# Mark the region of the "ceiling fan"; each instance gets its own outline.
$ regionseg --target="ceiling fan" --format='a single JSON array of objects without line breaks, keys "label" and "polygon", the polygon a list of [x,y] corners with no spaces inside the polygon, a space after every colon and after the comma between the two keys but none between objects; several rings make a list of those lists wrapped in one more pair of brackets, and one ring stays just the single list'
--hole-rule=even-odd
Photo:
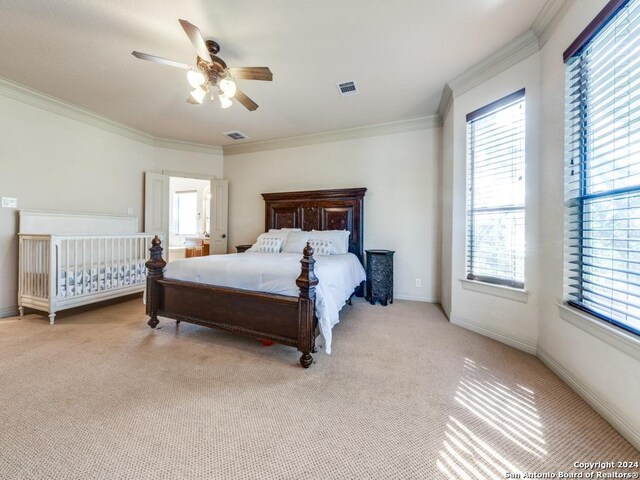
[{"label": "ceiling fan", "polygon": [[139,52],[133,50],[132,55],[140,59],[187,70],[187,79],[193,90],[186,101],[193,104],[202,104],[205,97],[208,93],[213,102],[217,96],[223,109],[230,107],[232,103],[231,98],[235,99],[250,111],[256,110],[259,106],[236,86],[234,79],[272,81],[273,76],[268,67],[247,67],[239,68],[227,67],[226,63],[217,55],[220,50],[219,44],[212,40],[204,40],[199,29],[188,21],[180,19],[179,21],[197,53],[196,64],[197,69],[185,64],[160,57]]}]

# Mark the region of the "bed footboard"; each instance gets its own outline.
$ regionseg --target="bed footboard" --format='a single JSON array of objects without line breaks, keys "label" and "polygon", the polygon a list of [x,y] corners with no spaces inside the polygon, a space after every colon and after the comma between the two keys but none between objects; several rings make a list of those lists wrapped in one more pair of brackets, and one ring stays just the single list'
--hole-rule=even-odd
[{"label": "bed footboard", "polygon": [[162,257],[161,241],[157,237],[153,239],[150,251],[150,259],[146,262],[147,272],[147,295],[146,312],[149,317],[148,324],[153,329],[159,324],[158,315],[203,326],[220,329],[260,339],[267,339],[297,348],[302,354],[299,362],[306,369],[314,362],[311,353],[315,351],[315,338],[317,334],[317,320],[315,316],[315,290],[318,280],[314,272],[313,248],[308,244],[304,249],[300,276],[295,281],[301,292],[297,298],[260,292],[167,279],[163,279],[163,271],[166,264]]}]

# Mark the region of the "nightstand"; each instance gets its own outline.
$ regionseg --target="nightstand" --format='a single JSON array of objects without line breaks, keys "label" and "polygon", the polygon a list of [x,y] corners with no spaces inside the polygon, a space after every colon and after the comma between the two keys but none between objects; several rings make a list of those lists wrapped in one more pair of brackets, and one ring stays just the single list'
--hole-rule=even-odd
[{"label": "nightstand", "polygon": [[366,250],[366,273],[367,277],[366,284],[366,298],[373,306],[377,299],[384,307],[388,303],[393,303],[393,259],[394,251],[386,250]]},{"label": "nightstand", "polygon": [[244,245],[237,245],[236,247],[237,253],[243,253],[247,250],[253,246],[250,244],[246,244]]}]

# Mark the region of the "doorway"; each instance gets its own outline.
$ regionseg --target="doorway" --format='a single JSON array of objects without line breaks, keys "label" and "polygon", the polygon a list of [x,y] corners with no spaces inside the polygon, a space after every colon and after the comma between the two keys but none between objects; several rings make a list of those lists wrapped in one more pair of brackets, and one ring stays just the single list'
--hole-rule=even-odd
[{"label": "doorway", "polygon": [[145,232],[163,234],[164,258],[169,262],[184,258],[227,253],[227,226],[228,184],[227,180],[219,180],[190,174],[147,172],[145,176]]},{"label": "doorway", "polygon": [[169,221],[168,262],[178,259],[199,256],[205,256],[210,254],[210,236],[209,232],[210,206],[210,181],[201,179],[180,177],[170,177],[169,208]]}]

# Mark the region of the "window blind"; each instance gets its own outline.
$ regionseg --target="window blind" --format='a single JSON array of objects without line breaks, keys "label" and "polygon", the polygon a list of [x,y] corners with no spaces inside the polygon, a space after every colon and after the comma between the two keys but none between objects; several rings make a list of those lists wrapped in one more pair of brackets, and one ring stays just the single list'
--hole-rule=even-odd
[{"label": "window blind", "polygon": [[523,89],[467,115],[467,189],[467,278],[474,280],[520,288],[524,288],[525,198],[525,93]]},{"label": "window blind", "polygon": [[567,293],[569,303],[640,335],[640,0],[613,1],[602,11],[608,15],[591,27],[592,35],[582,40],[582,46],[567,59],[566,78],[566,156],[567,254]]}]

